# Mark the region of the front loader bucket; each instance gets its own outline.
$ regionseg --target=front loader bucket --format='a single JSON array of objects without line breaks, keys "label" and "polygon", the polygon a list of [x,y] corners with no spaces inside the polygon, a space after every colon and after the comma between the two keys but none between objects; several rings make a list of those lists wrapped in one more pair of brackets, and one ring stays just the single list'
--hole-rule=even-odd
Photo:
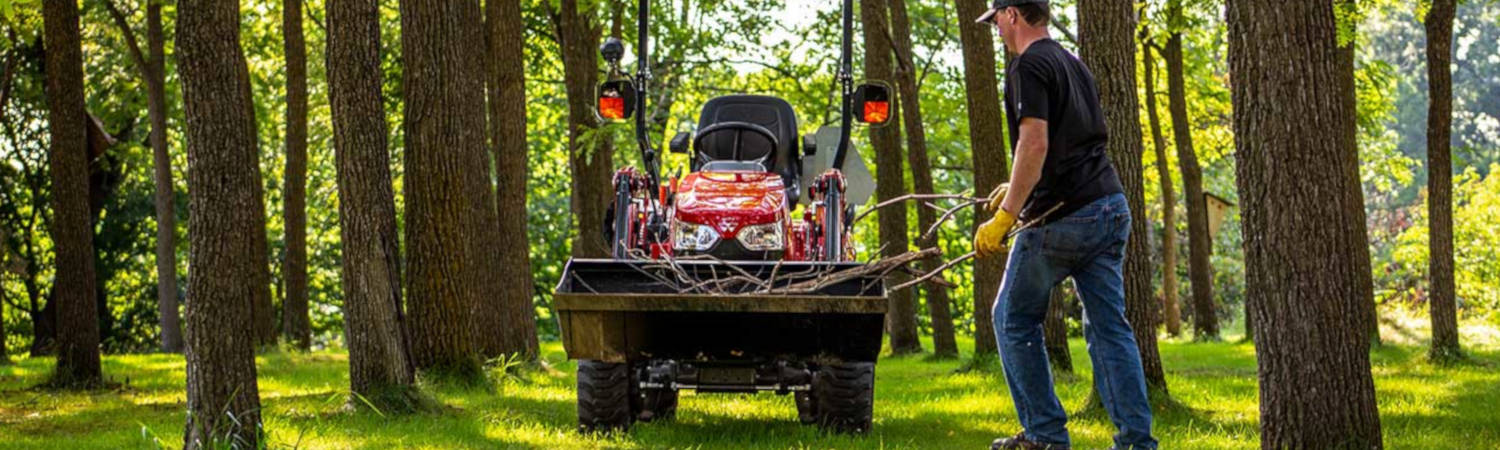
[{"label": "front loader bucket", "polygon": [[874,361],[880,349],[884,314],[888,306],[883,280],[876,274],[862,274],[860,263],[750,261],[574,259],[567,264],[553,298],[569,358],[619,362],[659,358],[707,360],[794,359],[833,358],[852,361]]}]

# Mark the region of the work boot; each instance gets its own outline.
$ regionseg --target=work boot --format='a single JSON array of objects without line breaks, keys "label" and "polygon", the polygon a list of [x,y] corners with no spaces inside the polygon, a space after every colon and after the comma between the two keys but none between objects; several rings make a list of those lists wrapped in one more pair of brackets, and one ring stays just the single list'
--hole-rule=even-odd
[{"label": "work boot", "polygon": [[990,450],[1070,450],[1070,446],[1059,444],[1053,444],[1036,442],[1025,437],[1024,432],[1021,432],[1012,437],[996,439],[991,445]]}]

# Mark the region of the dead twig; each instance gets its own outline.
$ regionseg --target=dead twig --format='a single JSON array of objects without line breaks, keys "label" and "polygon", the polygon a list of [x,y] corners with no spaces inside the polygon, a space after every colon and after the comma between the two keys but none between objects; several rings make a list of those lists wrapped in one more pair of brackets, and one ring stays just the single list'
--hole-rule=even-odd
[{"label": "dead twig", "polygon": [[978,199],[970,202],[964,203],[944,211],[942,215],[921,235],[920,240],[924,240],[928,238],[938,230],[945,223],[954,217],[957,212],[965,208],[983,204],[986,202]]},{"label": "dead twig", "polygon": [[964,261],[974,258],[977,253],[972,251],[953,260],[949,261],[935,269],[919,277],[900,284],[889,289],[891,291],[899,290],[911,287],[933,278],[952,267]]},{"label": "dead twig", "polygon": [[922,250],[909,252],[876,261],[851,269],[829,273],[811,280],[790,284],[784,287],[770,290],[766,293],[792,293],[796,294],[816,292],[828,286],[853,279],[865,277],[876,274],[886,274],[893,270],[922,259],[938,255],[942,252],[936,247]]},{"label": "dead twig", "polygon": [[579,277],[576,272],[571,274],[573,279],[580,285],[591,293],[597,294],[599,292],[593,288],[580,277]]},{"label": "dead twig", "polygon": [[987,199],[973,197],[968,194],[907,194],[883,201],[866,209],[854,218],[850,223],[856,223],[876,210],[908,201],[927,200],[964,200],[972,202],[975,201],[987,201]]}]

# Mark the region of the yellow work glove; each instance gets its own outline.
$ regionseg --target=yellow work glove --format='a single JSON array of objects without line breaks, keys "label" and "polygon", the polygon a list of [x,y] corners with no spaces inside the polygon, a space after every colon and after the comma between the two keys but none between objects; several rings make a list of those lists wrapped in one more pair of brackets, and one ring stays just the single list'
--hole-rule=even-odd
[{"label": "yellow work glove", "polygon": [[988,197],[989,204],[985,207],[987,211],[995,212],[1000,209],[1000,205],[1004,200],[1008,192],[1009,187],[1009,183],[1002,183],[993,190]]},{"label": "yellow work glove", "polygon": [[1016,216],[1002,209],[996,209],[994,217],[980,226],[974,236],[973,246],[979,257],[986,257],[992,254],[1002,252],[1005,247],[1006,236],[1014,226],[1017,220]]}]

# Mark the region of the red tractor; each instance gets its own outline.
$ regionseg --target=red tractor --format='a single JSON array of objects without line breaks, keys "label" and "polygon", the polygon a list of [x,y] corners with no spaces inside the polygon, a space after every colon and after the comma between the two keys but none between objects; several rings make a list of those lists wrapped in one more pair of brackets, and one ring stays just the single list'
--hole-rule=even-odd
[{"label": "red tractor", "polygon": [[[872,420],[874,371],[887,304],[885,286],[877,275],[859,275],[849,239],[853,207],[866,201],[874,189],[869,171],[849,143],[852,121],[883,125],[889,114],[889,89],[877,84],[853,85],[851,71],[851,0],[843,0],[842,55],[837,77],[842,96],[842,123],[798,139],[798,121],[790,104],[781,98],[757,95],[722,95],[703,104],[696,132],[679,134],[668,144],[671,152],[691,155],[689,174],[662,181],[658,156],[647,136],[644,113],[650,74],[647,55],[649,0],[638,0],[639,67],[634,79],[619,77],[600,86],[598,107],[601,118],[617,122],[633,118],[643,169],[624,167],[613,176],[615,195],[605,236],[614,248],[612,259],[571,259],[556,290],[555,303],[568,356],[578,360],[578,418],[581,431],[626,429],[633,423],[674,417],[679,390],[794,394],[800,420],[836,432],[868,432]],[[600,49],[615,76],[625,46],[612,37]]]}]

